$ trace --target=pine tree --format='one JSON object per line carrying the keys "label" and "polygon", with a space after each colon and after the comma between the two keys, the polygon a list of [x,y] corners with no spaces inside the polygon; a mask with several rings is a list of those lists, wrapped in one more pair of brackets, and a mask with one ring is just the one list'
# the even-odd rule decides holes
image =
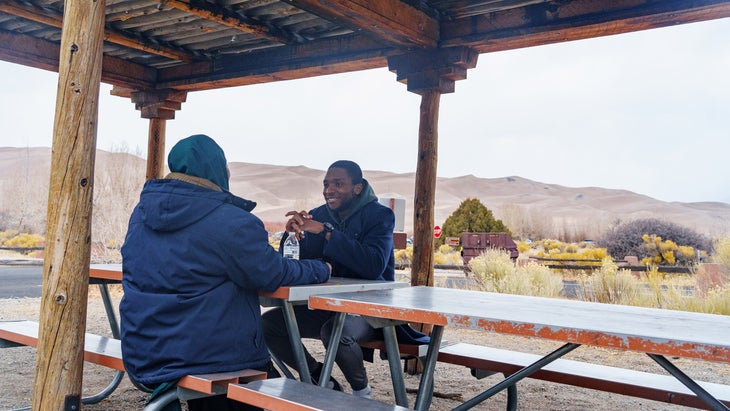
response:
{"label": "pine tree", "polygon": [[459,206],[445,221],[442,228],[442,235],[437,241],[440,245],[445,237],[460,237],[463,232],[505,232],[512,236],[510,231],[501,220],[495,218],[492,212],[476,198],[468,198],[462,202]]}

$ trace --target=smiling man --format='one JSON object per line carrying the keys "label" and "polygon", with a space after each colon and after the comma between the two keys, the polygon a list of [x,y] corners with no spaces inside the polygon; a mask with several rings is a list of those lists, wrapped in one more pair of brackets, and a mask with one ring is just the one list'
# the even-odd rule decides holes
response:
{"label": "smiling man", "polygon": [[[332,276],[394,281],[394,256],[393,233],[395,218],[391,209],[379,203],[370,185],[362,176],[362,171],[356,163],[346,160],[338,160],[329,167],[323,181],[324,204],[309,211],[292,211],[286,214],[290,218],[286,225],[286,231],[295,233],[300,239],[300,258],[321,258],[332,264]],[[358,343],[378,338],[378,333],[360,316],[347,316],[336,358],[336,362],[351,386],[354,395],[370,398],[371,389],[363,362],[364,354]],[[275,355],[290,366],[296,368],[296,363],[282,313],[277,309],[269,311],[263,315],[264,334],[268,345]],[[324,344],[328,344],[335,312],[309,310],[305,305],[295,306],[295,313],[302,338],[320,338]],[[305,348],[306,359],[314,381],[318,382],[322,365],[309,354]],[[329,387],[342,390],[336,381],[332,380]]]}

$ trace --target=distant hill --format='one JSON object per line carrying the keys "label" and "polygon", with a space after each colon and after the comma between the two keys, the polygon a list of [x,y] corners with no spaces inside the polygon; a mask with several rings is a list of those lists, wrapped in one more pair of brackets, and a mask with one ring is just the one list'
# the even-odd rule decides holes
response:
{"label": "distant hill", "polygon": [[[577,238],[595,238],[617,220],[627,221],[639,218],[658,218],[668,220],[713,237],[730,233],[730,204],[717,202],[663,202],[631,191],[588,187],[574,188],[534,181],[516,176],[489,179],[470,176],[451,178],[438,178],[435,211],[435,224],[441,224],[466,198],[477,198],[516,233],[525,237],[546,238],[559,236]],[[321,182],[325,171],[299,166],[281,166],[245,163],[230,163],[231,192],[259,203],[253,213],[266,222],[284,222],[285,211],[307,209],[322,203]],[[0,193],[4,198],[0,202],[0,212],[13,201],[8,201],[8,187],[16,186],[25,179],[47,187],[47,178],[50,168],[50,148],[0,148]],[[396,197],[405,198],[405,231],[411,232],[413,225],[413,203],[415,174],[364,170],[364,175],[380,198]],[[97,175],[96,192],[103,181],[101,176],[119,175],[120,164],[133,168],[135,172],[123,173],[130,179],[144,179],[144,160],[128,154],[110,153],[99,150],[96,159]],[[125,182],[126,187],[136,186]]]}

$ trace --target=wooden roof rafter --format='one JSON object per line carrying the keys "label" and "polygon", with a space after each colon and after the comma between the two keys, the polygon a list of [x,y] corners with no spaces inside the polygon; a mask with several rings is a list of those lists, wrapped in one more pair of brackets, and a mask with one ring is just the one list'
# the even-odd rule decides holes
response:
{"label": "wooden roof rafter", "polygon": [[439,24],[438,20],[409,5],[397,0],[378,1],[360,0],[284,0],[288,3],[329,20],[337,21],[359,33],[366,34],[390,44],[408,49],[415,48],[434,48],[438,46],[439,34]]}
{"label": "wooden roof rafter", "polygon": [[155,0],[165,5],[191,14],[207,20],[215,22],[223,26],[234,28],[242,32],[252,34],[263,37],[276,43],[287,44],[297,43],[301,42],[301,38],[291,33],[287,33],[282,30],[260,23],[254,20],[241,15],[232,13],[223,8],[219,8],[213,7],[211,3],[206,3],[201,1],[193,2],[189,2],[181,0]]}
{"label": "wooden roof rafter", "polygon": [[[127,47],[176,60],[187,62],[193,61],[197,58],[194,53],[157,43],[153,43],[148,39],[139,38],[120,32],[111,29],[107,27],[104,33],[104,40]],[[32,21],[60,29],[63,23],[63,15],[53,10],[47,8],[41,9],[42,8],[17,3],[12,0],[0,0],[0,12],[4,12],[10,14]]]}

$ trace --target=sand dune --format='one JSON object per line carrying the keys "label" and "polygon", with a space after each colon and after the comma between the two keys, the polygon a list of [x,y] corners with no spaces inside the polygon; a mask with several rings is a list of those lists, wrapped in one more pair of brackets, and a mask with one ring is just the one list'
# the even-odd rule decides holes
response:
{"label": "sand dune", "polygon": [[[588,187],[575,188],[535,181],[515,176],[488,179],[471,176],[453,178],[438,178],[435,210],[435,224],[441,224],[467,198],[477,198],[506,223],[553,227],[559,226],[601,230],[618,220],[626,221],[638,218],[652,217],[669,220],[714,237],[730,233],[730,204],[715,202],[682,203],[660,201],[631,191]],[[322,202],[321,181],[325,171],[300,166],[281,166],[247,163],[231,163],[231,192],[259,203],[253,212],[266,222],[283,222],[285,212],[294,209],[308,209]],[[50,148],[0,148],[0,188],[6,188],[23,180],[42,181],[47,178],[50,168]],[[397,197],[405,199],[404,231],[412,232],[415,174],[365,170],[365,177],[369,180],[379,197]],[[136,170],[128,175],[144,179],[144,160],[127,154],[114,154],[99,150],[96,158],[97,176],[106,175],[123,164]],[[9,202],[5,197],[0,203],[0,213]]]}

